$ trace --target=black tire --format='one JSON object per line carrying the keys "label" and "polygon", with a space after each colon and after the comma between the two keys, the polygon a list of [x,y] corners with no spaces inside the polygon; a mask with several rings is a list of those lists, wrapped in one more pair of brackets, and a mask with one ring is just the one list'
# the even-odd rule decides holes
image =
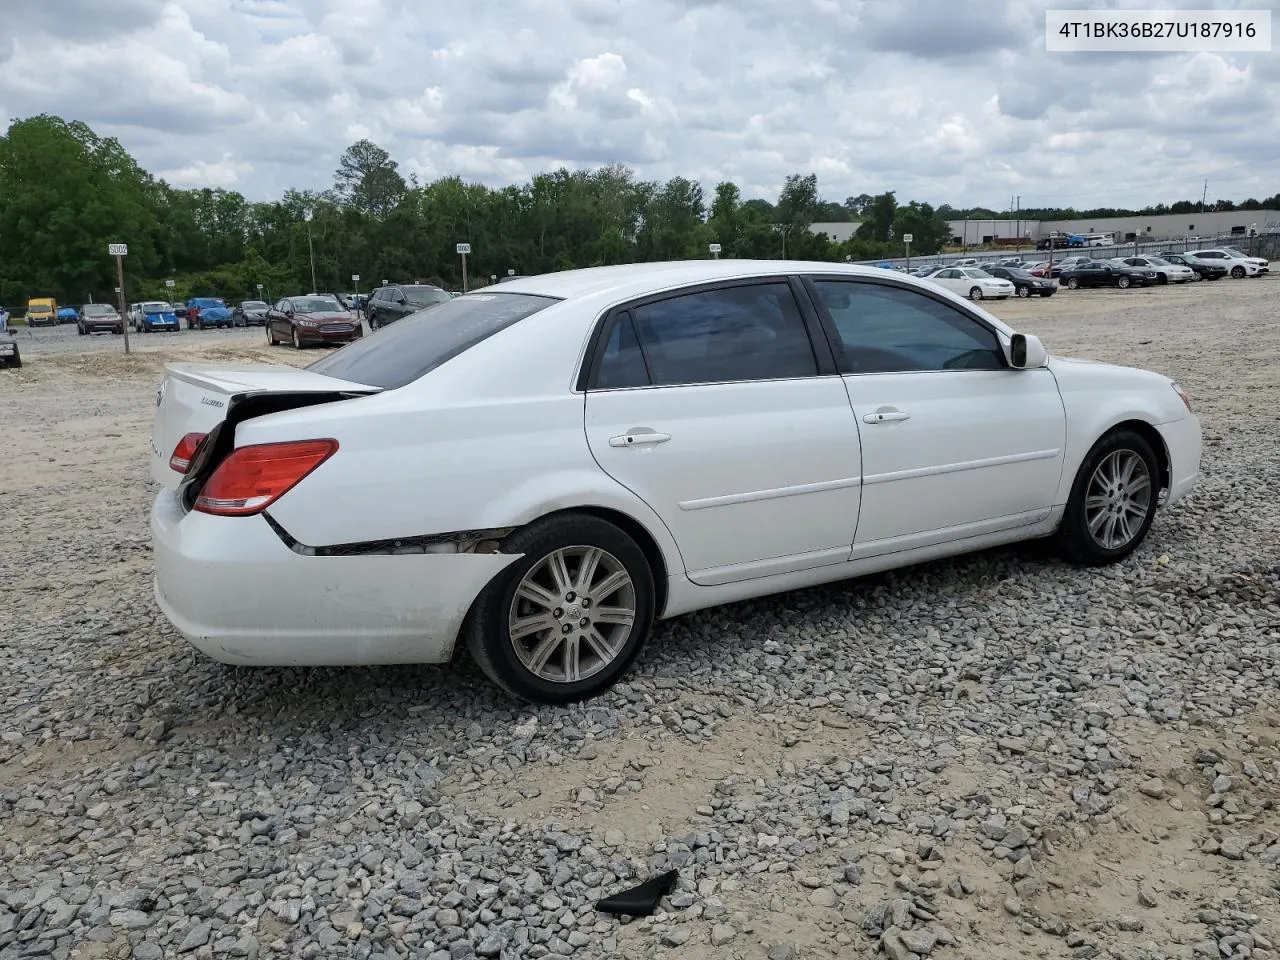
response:
{"label": "black tire", "polygon": [[297,350],[302,350],[302,345],[296,326],[292,331],[292,346]]}
{"label": "black tire", "polygon": [[[655,595],[653,573],[642,550],[629,535],[608,521],[586,514],[564,513],[542,519],[510,535],[504,543],[504,551],[524,554],[487,585],[476,600],[463,626],[462,637],[472,658],[492,681],[514,696],[537,704],[570,703],[594,697],[613,686],[628,670],[647,640],[654,618]],[[630,575],[635,602],[635,617],[630,631],[614,659],[586,679],[572,682],[549,680],[539,676],[521,662],[509,633],[509,614],[522,579],[556,550],[578,546],[597,547],[612,555]]]}
{"label": "black tire", "polygon": [[1231,269],[1231,275],[1233,279],[1240,279],[1246,276],[1246,269],[1237,265]]}
{"label": "black tire", "polygon": [[983,293],[980,287],[974,286],[969,292],[969,299],[975,301],[979,301],[983,299]]}
{"label": "black tire", "polygon": [[1128,289],[1131,285],[1132,282],[1128,276],[1122,276],[1117,279],[1117,286],[1121,289]]}
{"label": "black tire", "polygon": [[1040,293],[1041,298],[1047,298],[1052,296],[1054,292],[1053,290],[1045,290]]}
{"label": "black tire", "polygon": [[1078,278],[1073,277],[1068,280],[1067,286],[1071,289],[1075,290],[1079,288],[1080,284]]}
{"label": "black tire", "polygon": [[273,329],[269,322],[266,325],[266,332],[269,346],[276,346],[280,344],[276,337]]}
{"label": "black tire", "polygon": [[1163,273],[1159,273],[1157,276],[1157,280],[1158,284],[1163,285],[1168,284],[1169,280],[1167,275]]}
{"label": "black tire", "polygon": [[22,362],[19,350],[15,346],[15,352],[7,359],[7,365],[12,368],[22,368]]}
{"label": "black tire", "polygon": [[82,326],[77,326],[78,335],[82,336],[86,335],[86,331]]}
{"label": "black tire", "polygon": [[[1127,429],[1117,429],[1103,436],[1085,458],[1076,476],[1064,515],[1056,535],[1058,550],[1069,562],[1086,566],[1098,566],[1118,562],[1134,551],[1145,539],[1158,507],[1160,476],[1158,460],[1148,441],[1138,433]],[[1085,511],[1090,483],[1100,464],[1114,453],[1128,451],[1138,455],[1144,462],[1150,482],[1150,495],[1145,514],[1135,534],[1122,546],[1110,549],[1099,543],[1089,531]]]}
{"label": "black tire", "polygon": [[1017,296],[1021,298],[1029,298],[1031,295],[1031,290],[1029,286],[1025,285],[1018,285],[1016,289]]}

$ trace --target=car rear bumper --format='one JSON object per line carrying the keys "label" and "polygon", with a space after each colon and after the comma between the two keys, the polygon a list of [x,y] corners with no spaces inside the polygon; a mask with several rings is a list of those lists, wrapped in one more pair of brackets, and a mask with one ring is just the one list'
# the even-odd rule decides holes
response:
{"label": "car rear bumper", "polygon": [[1181,420],[1160,424],[1157,428],[1163,439],[1170,458],[1170,481],[1166,506],[1174,504],[1185,497],[1194,487],[1200,478],[1202,450],[1202,434],[1200,422],[1194,415]]}
{"label": "car rear bumper", "polygon": [[420,554],[328,557],[303,556],[288,548],[262,516],[231,518],[183,511],[176,492],[164,491],[155,499],[151,519],[155,566],[155,599],[167,619],[195,647],[213,659],[230,664],[270,666],[327,666],[445,662],[451,658],[459,629],[474,599],[489,581],[518,556],[511,554]]}

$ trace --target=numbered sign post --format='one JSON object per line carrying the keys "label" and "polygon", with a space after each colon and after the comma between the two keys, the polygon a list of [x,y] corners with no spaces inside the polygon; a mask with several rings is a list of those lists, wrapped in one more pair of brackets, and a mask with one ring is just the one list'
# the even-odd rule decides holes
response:
{"label": "numbered sign post", "polygon": [[456,252],[461,256],[462,276],[462,290],[464,294],[468,292],[467,275],[467,256],[471,251],[471,244],[461,242],[456,244]]}
{"label": "numbered sign post", "polygon": [[906,252],[906,268],[909,273],[910,270],[910,246],[913,239],[913,234],[909,233],[904,233],[902,236],[905,246]]}
{"label": "numbered sign post", "polygon": [[722,249],[721,244],[717,243],[709,243],[709,250],[714,259],[718,259]]}
{"label": "numbered sign post", "polygon": [[353,299],[353,310],[358,313],[359,309],[359,288],[360,274],[352,274],[351,279],[353,286],[354,295],[355,299]]}
{"label": "numbered sign post", "polygon": [[129,324],[125,321],[125,303],[123,269],[123,257],[127,255],[128,251],[127,245],[123,243],[109,243],[108,248],[108,254],[116,259],[118,284],[117,288],[118,298],[118,308],[122,326],[125,353],[130,354]]}

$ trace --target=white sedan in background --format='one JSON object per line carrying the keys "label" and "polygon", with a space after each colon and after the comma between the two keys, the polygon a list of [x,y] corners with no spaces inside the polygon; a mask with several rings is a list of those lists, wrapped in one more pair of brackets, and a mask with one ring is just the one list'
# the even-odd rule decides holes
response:
{"label": "white sedan in background", "polygon": [[1158,507],[1178,502],[1198,479],[1202,433],[1185,394],[1167,376],[1119,366],[1048,357],[1040,342],[934,284],[876,268],[809,262],[700,260],[596,268],[521,278],[441,303],[298,369],[288,366],[171,364],[158,391],[152,439],[152,475],[162,486],[152,511],[156,598],[167,619],[198,649],[222,662],[250,665],[341,665],[444,662],[464,648],[496,683],[531,702],[568,702],[599,694],[626,674],[658,618],[1033,538],[1053,537],[1063,556],[1082,565],[1120,562],[1144,541]]}
{"label": "white sedan in background", "polygon": [[925,279],[970,300],[1009,298],[1016,293],[1015,285],[1008,280],[997,278],[977,267],[949,267],[931,274]]}
{"label": "white sedan in background", "polygon": [[1155,274],[1159,284],[1194,282],[1199,278],[1196,272],[1189,267],[1182,264],[1176,264],[1162,258],[1154,256],[1135,256],[1113,258],[1112,263],[1152,270]]}

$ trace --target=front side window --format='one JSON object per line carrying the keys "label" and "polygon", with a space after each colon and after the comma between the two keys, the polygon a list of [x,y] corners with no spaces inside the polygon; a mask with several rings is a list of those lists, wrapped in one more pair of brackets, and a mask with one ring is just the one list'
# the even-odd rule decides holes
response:
{"label": "front side window", "polygon": [[914,290],[866,282],[820,280],[812,283],[818,298],[830,317],[842,348],[841,372],[859,374],[954,370],[995,370],[1007,367],[996,332],[956,309]]}
{"label": "front side window", "polygon": [[659,386],[794,378],[816,376],[817,366],[809,336],[791,288],[785,280],[715,289],[682,295],[637,307],[632,312],[636,336],[647,360],[652,383]]}

